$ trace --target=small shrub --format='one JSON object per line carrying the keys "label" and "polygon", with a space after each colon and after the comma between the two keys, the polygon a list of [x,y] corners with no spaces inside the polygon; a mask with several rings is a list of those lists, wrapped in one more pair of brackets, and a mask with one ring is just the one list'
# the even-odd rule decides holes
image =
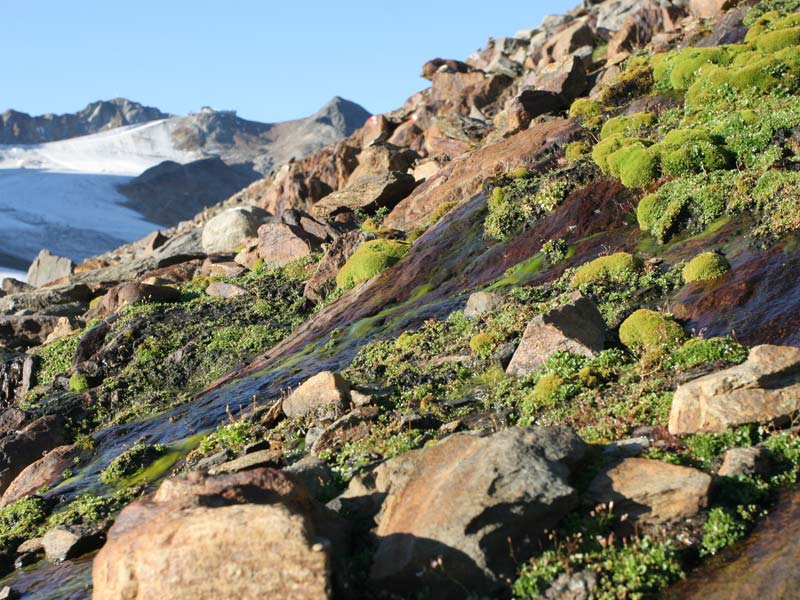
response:
{"label": "small shrub", "polygon": [[562,239],[558,239],[556,240],[549,240],[544,243],[541,248],[541,251],[544,255],[547,261],[551,264],[556,264],[567,258],[569,251],[568,244]]}
{"label": "small shrub", "polygon": [[691,282],[711,280],[719,277],[730,269],[730,265],[723,255],[712,252],[706,252],[698,255],[691,260],[683,269],[683,275],[684,279],[687,283]]}
{"label": "small shrub", "polygon": [[565,152],[565,158],[570,162],[574,162],[579,160],[589,154],[590,148],[588,144],[584,141],[576,141],[567,145]]}
{"label": "small shrub", "polygon": [[677,322],[654,311],[646,309],[639,309],[627,318],[621,325],[619,329],[619,338],[623,345],[632,350],[652,350],[664,346],[671,346],[685,339],[685,333],[682,327]]}
{"label": "small shrub", "polygon": [[88,379],[86,375],[81,373],[74,373],[69,380],[69,387],[72,392],[77,393],[82,393],[89,389],[90,385]]}
{"label": "small shrub", "polygon": [[480,358],[485,358],[491,355],[496,345],[495,337],[490,333],[486,332],[482,332],[475,335],[470,339],[469,344],[473,354]]}
{"label": "small shrub", "polygon": [[336,277],[338,288],[347,289],[359,283],[367,280],[395,264],[407,254],[410,249],[410,243],[399,241],[378,239],[369,241],[360,245],[352,256],[342,267]]}
{"label": "small shrub", "polygon": [[665,366],[681,369],[693,368],[698,365],[722,361],[732,364],[739,364],[745,361],[748,355],[748,349],[729,337],[717,337],[709,339],[693,338],[687,341],[681,346],[673,351]]}
{"label": "small shrub", "polygon": [[708,519],[704,525],[704,533],[701,545],[701,556],[713,555],[722,549],[736,542],[746,534],[749,525],[741,517],[724,508],[716,507],[709,511]]}
{"label": "small shrub", "polygon": [[642,263],[640,259],[628,253],[620,252],[614,254],[597,258],[592,261],[581,266],[574,273],[570,282],[572,289],[590,283],[601,282],[622,282],[635,275],[642,269]]}
{"label": "small shrub", "polygon": [[207,455],[224,450],[229,450],[233,452],[238,452],[242,450],[249,444],[255,441],[255,426],[251,421],[243,420],[238,420],[218,427],[217,430],[205,437],[200,444],[198,452],[203,455]]}

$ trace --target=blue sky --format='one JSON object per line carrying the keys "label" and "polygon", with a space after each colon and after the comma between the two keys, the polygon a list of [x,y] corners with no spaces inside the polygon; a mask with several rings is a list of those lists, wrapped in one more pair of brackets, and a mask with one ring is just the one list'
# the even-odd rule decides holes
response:
{"label": "blue sky", "polygon": [[10,107],[33,114],[74,112],[94,100],[123,96],[180,115],[207,105],[220,109],[235,109],[246,119],[276,121],[310,115],[336,94],[357,102],[374,113],[396,109],[410,95],[428,85],[419,76],[420,66],[435,56],[463,59],[484,44],[489,36],[511,35],[517,30],[538,25],[545,13],[562,13],[578,4],[580,0],[510,1],[500,3],[438,0],[394,2],[339,1],[287,2],[229,0],[222,2],[173,0],[122,2],[111,0],[0,0],[0,47],[3,53],[0,111]]}

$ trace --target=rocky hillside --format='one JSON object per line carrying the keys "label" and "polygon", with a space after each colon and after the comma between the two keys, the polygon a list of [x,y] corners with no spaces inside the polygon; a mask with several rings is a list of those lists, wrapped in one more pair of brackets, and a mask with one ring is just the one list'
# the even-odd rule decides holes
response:
{"label": "rocky hillside", "polygon": [[720,0],[597,0],[489,45],[466,60],[435,58],[421,68],[430,85],[395,111],[373,117],[349,136],[281,167],[188,222],[73,266],[43,252],[33,270],[35,288],[6,278],[0,300],[0,403],[0,555],[8,593],[32,599],[379,598],[784,598],[797,596],[800,375],[800,175],[800,2],[792,0],[733,3]]}

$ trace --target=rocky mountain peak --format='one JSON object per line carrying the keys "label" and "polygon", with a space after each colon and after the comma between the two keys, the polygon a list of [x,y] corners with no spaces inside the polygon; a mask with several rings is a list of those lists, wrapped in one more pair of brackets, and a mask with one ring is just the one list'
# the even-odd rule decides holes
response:
{"label": "rocky mountain peak", "polygon": [[0,115],[0,144],[33,144],[51,142],[94,133],[118,127],[143,123],[166,118],[170,116],[156,108],[123,98],[92,102],[78,112],[58,115],[50,113],[33,117],[26,113],[10,109]]}

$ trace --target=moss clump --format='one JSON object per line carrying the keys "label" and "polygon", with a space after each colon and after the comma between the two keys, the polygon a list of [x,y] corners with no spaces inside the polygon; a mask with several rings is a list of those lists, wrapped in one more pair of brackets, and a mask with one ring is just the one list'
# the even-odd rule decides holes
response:
{"label": "moss clump", "polygon": [[652,149],[659,155],[663,174],[682,175],[689,173],[703,173],[729,168],[731,161],[731,157],[724,147],[724,141],[701,127],[691,129],[676,129],[669,132],[662,141],[654,145]]}
{"label": "moss clump", "polygon": [[642,263],[639,258],[624,252],[614,254],[597,258],[590,262],[583,265],[576,270],[571,279],[570,286],[574,288],[587,284],[599,282],[623,282],[630,278],[635,276],[641,271]]}
{"label": "moss clump", "polygon": [[342,267],[336,277],[336,281],[339,288],[348,289],[359,283],[367,280],[395,264],[407,254],[410,249],[410,244],[401,241],[387,240],[371,240],[360,245],[352,256]]}
{"label": "moss clump", "polygon": [[486,332],[482,332],[475,335],[470,339],[469,344],[471,350],[473,354],[480,358],[485,358],[491,355],[496,345],[495,337],[490,333]]}
{"label": "moss clump", "polygon": [[99,475],[99,480],[103,483],[110,485],[115,484],[128,477],[145,468],[157,459],[166,453],[166,447],[160,444],[153,445],[141,443],[137,443],[122,454],[116,457]]}
{"label": "moss clump", "polygon": [[704,252],[693,258],[683,269],[683,275],[684,279],[687,283],[691,282],[711,280],[719,277],[730,269],[730,265],[723,255],[712,252]]}
{"label": "moss clump", "polygon": [[234,452],[238,452],[244,449],[247,445],[252,443],[256,440],[255,435],[256,427],[251,421],[243,420],[239,420],[226,424],[222,425],[203,439],[197,451],[203,455],[207,455],[224,450],[228,450]]}
{"label": "moss clump", "polygon": [[623,345],[632,350],[652,350],[666,345],[671,346],[685,339],[685,333],[682,327],[677,322],[654,311],[646,309],[640,309],[631,314],[621,325],[619,329],[619,338]]}
{"label": "moss clump", "polygon": [[537,410],[551,406],[557,401],[559,389],[566,382],[563,378],[556,374],[548,374],[539,378],[533,389],[530,393],[527,399],[531,409]]}
{"label": "moss clump", "polygon": [[612,154],[629,145],[636,144],[639,140],[628,138],[621,134],[617,134],[607,137],[596,144],[592,150],[592,158],[604,175],[613,174],[609,162],[609,158]]}
{"label": "moss clump", "polygon": [[601,115],[602,109],[601,105],[597,101],[587,98],[579,98],[572,103],[568,114],[572,118],[578,119],[582,122],[583,126],[590,129],[594,129],[599,126],[602,121]]}
{"label": "moss clump", "polygon": [[604,105],[618,106],[635,98],[643,96],[650,92],[654,84],[653,69],[646,57],[635,57],[629,61],[624,71],[610,84],[601,91],[598,100]]}
{"label": "moss clump", "polygon": [[89,381],[86,375],[81,373],[74,373],[69,380],[69,386],[70,390],[76,393],[82,393],[87,390],[88,390],[90,386]]}
{"label": "moss clump", "polygon": [[748,200],[751,207],[755,208],[763,219],[755,231],[761,235],[768,234],[776,235],[800,229],[800,208],[798,208],[798,197],[800,197],[800,173],[793,171],[767,171],[757,181]]}
{"label": "moss clump", "polygon": [[665,183],[655,193],[645,196],[640,202],[637,208],[637,219],[641,229],[648,232],[660,242],[664,242],[673,235],[685,229],[696,231],[702,230],[724,214],[729,205],[735,202],[740,193],[738,186],[738,173],[734,171],[719,171],[706,175],[689,175]]}
{"label": "moss clump", "polygon": [[573,102],[569,110],[569,116],[573,118],[584,118],[598,116],[601,114],[601,106],[597,101],[587,98],[579,98]]}
{"label": "moss clump", "polygon": [[574,162],[579,160],[585,156],[590,152],[590,146],[584,141],[576,141],[567,145],[565,152],[565,158],[570,162]]}
{"label": "moss clump", "polygon": [[637,136],[640,130],[655,125],[656,119],[652,113],[642,112],[627,116],[617,116],[605,122],[601,130],[600,137],[603,139],[615,134],[626,133]]}
{"label": "moss clump", "polygon": [[625,147],[612,154],[608,159],[609,167],[618,173],[618,177],[623,185],[629,188],[645,188],[658,178],[659,172],[659,163],[657,155],[639,142]]}
{"label": "moss clump", "polygon": [[756,47],[760,50],[766,52],[773,53],[783,49],[797,45],[800,41],[800,27],[792,27],[794,28],[783,29],[766,33],[759,37],[756,42]]}
{"label": "moss clump", "polygon": [[71,335],[59,339],[35,351],[35,355],[39,358],[35,374],[35,381],[36,385],[47,385],[53,382],[56,377],[69,371],[71,367],[72,359],[76,351],[80,339],[80,335]]}

